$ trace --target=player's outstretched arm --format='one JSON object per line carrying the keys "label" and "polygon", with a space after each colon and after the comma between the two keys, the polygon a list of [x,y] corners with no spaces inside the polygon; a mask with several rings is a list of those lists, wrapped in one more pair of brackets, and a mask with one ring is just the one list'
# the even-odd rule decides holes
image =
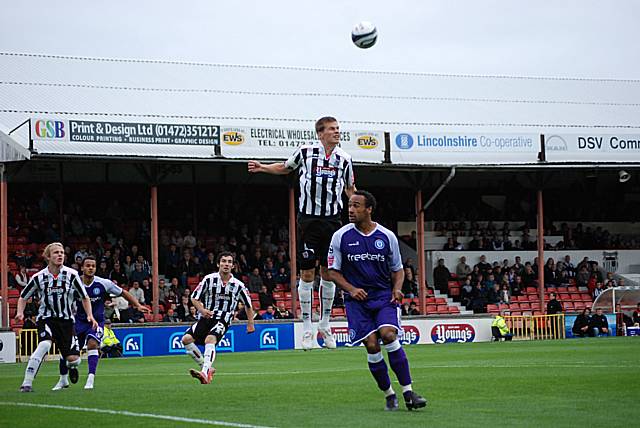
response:
{"label": "player's outstretched arm", "polygon": [[341,272],[334,269],[328,269],[329,280],[333,282],[340,288],[346,292],[348,292],[351,297],[357,300],[366,300],[367,296],[366,291],[360,288],[356,288],[345,279]]}
{"label": "player's outstretched arm", "polygon": [[98,324],[95,319],[94,320],[92,313],[93,315],[92,308],[90,299],[87,295],[87,297],[82,298],[82,305],[87,315],[87,320],[91,323],[93,328],[96,329],[98,328]]}
{"label": "player's outstretched arm", "polygon": [[289,174],[292,170],[286,167],[284,163],[280,162],[269,164],[263,164],[256,160],[250,160],[248,163],[248,172],[253,173],[265,173],[275,175],[284,175]]}
{"label": "player's outstretched arm", "polygon": [[148,307],[142,305],[132,294],[125,290],[122,290],[122,297],[129,302],[130,305],[139,311],[143,313],[150,313],[150,311]]}

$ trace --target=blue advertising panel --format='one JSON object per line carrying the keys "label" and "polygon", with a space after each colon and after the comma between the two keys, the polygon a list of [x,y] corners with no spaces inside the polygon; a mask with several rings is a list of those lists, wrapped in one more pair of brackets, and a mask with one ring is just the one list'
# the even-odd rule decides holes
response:
{"label": "blue advertising panel", "polygon": [[[575,337],[572,331],[573,325],[577,316],[575,315],[565,315],[565,330],[566,338],[575,338]],[[616,318],[614,314],[605,314],[609,325],[609,336],[615,336],[617,328],[616,325]]]}
{"label": "blue advertising panel", "polygon": [[[188,325],[175,326],[114,328],[114,332],[121,343],[123,348],[123,356],[130,357],[154,356],[180,354],[185,353],[181,339]],[[293,323],[267,324],[256,324],[256,332],[247,335],[246,325],[232,325],[218,344],[216,350],[218,352],[239,352],[290,349],[294,349],[294,330]]]}

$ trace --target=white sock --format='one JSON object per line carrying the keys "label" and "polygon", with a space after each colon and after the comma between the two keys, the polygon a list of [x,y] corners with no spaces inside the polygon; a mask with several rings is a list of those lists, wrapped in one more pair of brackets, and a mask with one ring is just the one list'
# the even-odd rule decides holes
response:
{"label": "white sock", "polygon": [[213,344],[206,344],[205,346],[204,361],[202,367],[202,373],[207,374],[212,366],[213,366],[213,362],[215,359],[216,352],[215,351],[215,345]]}
{"label": "white sock", "polygon": [[408,391],[412,391],[412,385],[410,384],[408,385],[401,385],[403,394]]}
{"label": "white sock", "polygon": [[63,374],[65,375],[60,375],[60,383],[66,384],[70,383],[69,382],[68,374]]}
{"label": "white sock", "polygon": [[67,367],[72,368],[77,368],[80,364],[82,360],[81,360],[80,356],[77,356],[77,359],[72,361],[67,360]]}
{"label": "white sock", "polygon": [[395,394],[395,392],[391,386],[390,388],[385,391],[384,392],[385,397],[387,397]]}
{"label": "white sock", "polygon": [[298,293],[300,302],[302,318],[303,322],[303,328],[304,332],[312,332],[312,321],[311,316],[313,293],[313,282],[308,282],[300,280],[298,288]]}
{"label": "white sock", "polygon": [[321,315],[321,319],[319,324],[319,328],[326,329],[328,330],[329,326],[329,322],[331,315],[332,307],[335,294],[335,285],[332,281],[327,281],[323,279],[320,286],[320,295],[322,307]]}
{"label": "white sock", "polygon": [[51,348],[52,344],[51,340],[46,340],[39,343],[36,349],[31,356],[28,362],[23,383],[22,385],[27,386],[31,386],[34,379],[40,367],[42,361]]}
{"label": "white sock", "polygon": [[204,360],[202,355],[199,349],[193,342],[186,345],[185,346],[186,353],[191,356],[194,361],[201,367],[203,366]]}
{"label": "white sock", "polygon": [[94,384],[94,379],[95,375],[90,373],[91,374],[88,374],[85,386],[93,386]]}

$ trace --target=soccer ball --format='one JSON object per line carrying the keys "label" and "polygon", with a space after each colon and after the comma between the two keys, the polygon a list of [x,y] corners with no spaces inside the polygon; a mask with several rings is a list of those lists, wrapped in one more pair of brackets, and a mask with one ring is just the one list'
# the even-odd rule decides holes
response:
{"label": "soccer ball", "polygon": [[372,47],[376,43],[378,34],[375,26],[371,23],[366,21],[362,21],[356,25],[352,31],[352,40],[355,45],[360,48],[365,49]]}

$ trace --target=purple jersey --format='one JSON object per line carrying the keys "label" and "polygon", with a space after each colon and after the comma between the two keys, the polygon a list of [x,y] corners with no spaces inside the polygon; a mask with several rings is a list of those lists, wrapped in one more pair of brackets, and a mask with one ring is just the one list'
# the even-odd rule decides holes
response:
{"label": "purple jersey", "polygon": [[[115,296],[120,296],[123,290],[108,279],[95,276],[93,281],[89,286],[83,283],[86,292],[91,301],[93,316],[96,321],[102,326],[104,322],[104,301],[108,294],[111,294]],[[83,307],[80,304],[77,309],[76,318],[77,322],[82,323],[87,323],[87,315]]]}
{"label": "purple jersey", "polygon": [[391,272],[396,272],[403,269],[397,237],[389,230],[378,223],[370,234],[365,235],[354,226],[351,222],[334,233],[328,253],[328,267],[341,272],[345,279],[355,287],[363,289],[368,293],[379,294],[375,292],[389,291],[392,289]]}

